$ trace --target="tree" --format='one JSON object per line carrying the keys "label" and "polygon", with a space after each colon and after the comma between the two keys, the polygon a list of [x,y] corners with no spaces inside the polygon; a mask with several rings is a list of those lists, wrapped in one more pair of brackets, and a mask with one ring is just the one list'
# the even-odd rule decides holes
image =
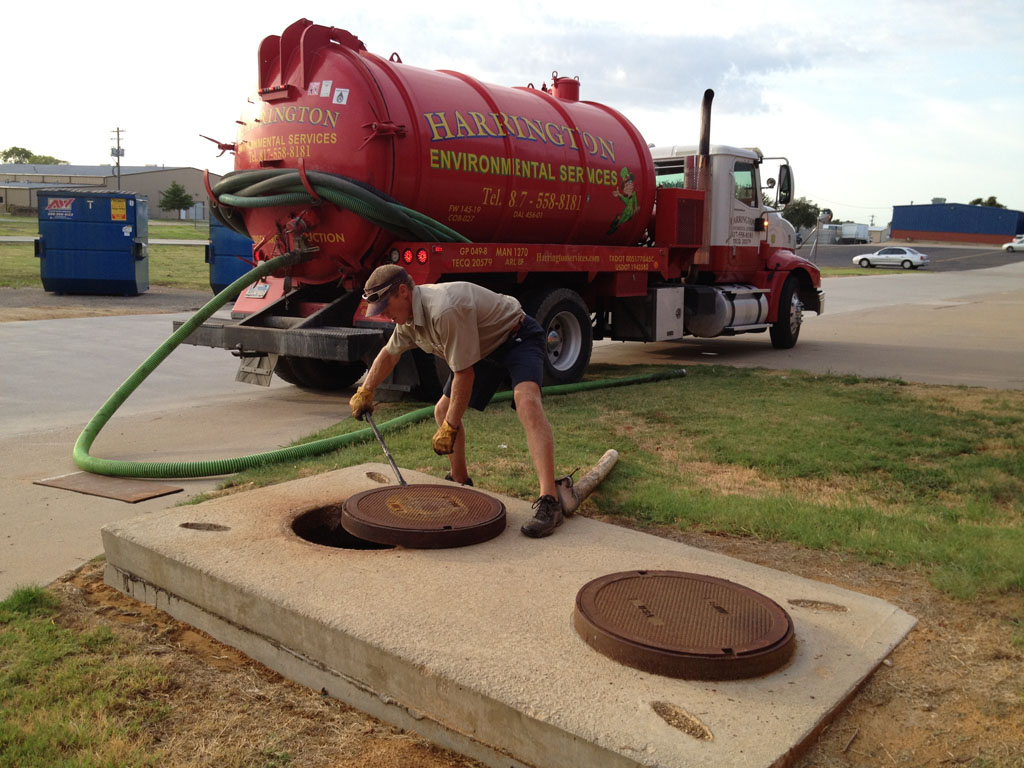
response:
{"label": "tree", "polygon": [[971,201],[969,204],[972,205],[1000,208],[1006,208],[1006,206],[999,203],[998,202],[995,196],[989,196],[986,201],[979,197]]}
{"label": "tree", "polygon": [[818,206],[804,197],[801,197],[790,202],[782,212],[782,216],[794,226],[798,230],[802,227],[810,229],[816,225],[820,209]]}
{"label": "tree", "polygon": [[66,164],[66,161],[51,156],[43,155],[37,155],[25,148],[13,146],[8,149],[0,153],[0,157],[5,163],[22,164],[53,165]]}
{"label": "tree", "polygon": [[159,204],[159,208],[164,211],[170,211],[175,210],[179,211],[191,208],[195,202],[193,198],[180,183],[174,181],[166,191],[162,191]]}

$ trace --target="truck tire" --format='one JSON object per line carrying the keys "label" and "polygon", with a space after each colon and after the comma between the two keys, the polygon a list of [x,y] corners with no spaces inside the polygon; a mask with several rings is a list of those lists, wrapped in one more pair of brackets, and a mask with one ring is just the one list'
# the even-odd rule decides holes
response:
{"label": "truck tire", "polygon": [[802,321],[803,306],[798,295],[796,278],[791,275],[784,282],[780,295],[777,321],[770,326],[770,336],[774,349],[789,349],[795,346],[798,338]]}
{"label": "truck tire", "polygon": [[536,292],[526,297],[523,303],[524,310],[540,324],[545,333],[546,345],[545,384],[565,384],[579,381],[589,363],[593,345],[592,324],[590,311],[578,293],[570,289],[556,288]]}
{"label": "truck tire", "polygon": [[275,374],[285,381],[301,388],[314,390],[333,391],[349,388],[367,369],[362,362],[344,362],[287,356],[280,356],[274,370]]}

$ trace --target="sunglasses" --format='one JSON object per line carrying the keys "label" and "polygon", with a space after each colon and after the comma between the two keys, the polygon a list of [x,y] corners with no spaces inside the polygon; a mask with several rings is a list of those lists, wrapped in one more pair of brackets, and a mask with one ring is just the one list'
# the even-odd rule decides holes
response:
{"label": "sunglasses", "polygon": [[370,304],[375,304],[384,298],[396,285],[392,284],[362,295],[362,299]]}

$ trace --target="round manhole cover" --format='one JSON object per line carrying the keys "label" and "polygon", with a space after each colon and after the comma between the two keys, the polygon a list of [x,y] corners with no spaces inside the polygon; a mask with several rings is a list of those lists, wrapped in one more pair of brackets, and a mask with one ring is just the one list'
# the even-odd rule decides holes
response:
{"label": "round manhole cover", "polygon": [[352,496],[343,503],[341,522],[343,527],[352,534],[368,541],[414,548],[441,548],[465,546],[486,541],[499,535],[505,529],[506,513],[504,505],[491,497],[469,488],[444,485],[404,485],[373,489]]}
{"label": "round manhole cover", "polygon": [[632,571],[605,575],[586,584],[577,594],[573,627],[587,643],[600,652],[624,664],[656,674],[689,679],[733,679],[764,675],[786,664],[796,647],[792,619],[776,602],[748,588],[723,579],[675,571]]}

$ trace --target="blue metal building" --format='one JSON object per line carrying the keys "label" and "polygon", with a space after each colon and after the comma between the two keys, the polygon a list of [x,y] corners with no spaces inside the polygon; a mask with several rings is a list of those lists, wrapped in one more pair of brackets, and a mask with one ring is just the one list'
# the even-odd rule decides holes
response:
{"label": "blue metal building", "polygon": [[927,205],[914,205],[894,206],[891,230],[891,239],[932,240],[941,241],[1001,244],[1024,232],[1024,212],[987,206],[952,203],[936,203]]}

